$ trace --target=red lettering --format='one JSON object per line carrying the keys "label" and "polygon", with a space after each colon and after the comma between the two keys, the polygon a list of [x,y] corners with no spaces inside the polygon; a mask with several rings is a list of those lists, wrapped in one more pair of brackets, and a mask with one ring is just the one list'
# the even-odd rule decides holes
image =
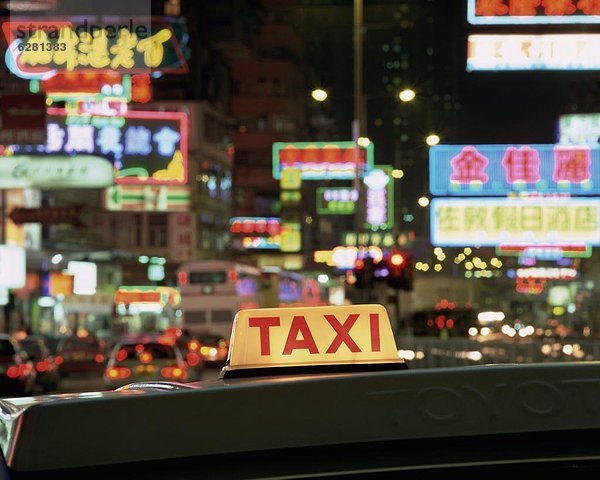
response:
{"label": "red lettering", "polygon": [[[286,355],[290,355],[294,349],[308,349],[309,353],[313,354],[317,354],[319,353],[314,339],[304,316],[294,316],[292,322],[288,336],[284,347],[283,354]],[[302,340],[298,339],[298,334],[302,333]]]}
{"label": "red lettering", "polygon": [[362,352],[358,346],[348,333],[359,317],[359,314],[350,314],[344,323],[340,323],[334,315],[325,315],[325,318],[334,329],[336,331],[337,335],[329,347],[326,353],[336,353],[343,342],[347,345],[351,352],[355,353]]}
{"label": "red lettering", "polygon": [[270,355],[270,334],[269,327],[280,326],[280,317],[250,317],[249,320],[249,327],[259,327],[261,350],[261,355],[264,356]]}
{"label": "red lettering", "polygon": [[381,352],[380,340],[379,313],[371,313],[370,316],[371,343],[371,348],[372,352]]}

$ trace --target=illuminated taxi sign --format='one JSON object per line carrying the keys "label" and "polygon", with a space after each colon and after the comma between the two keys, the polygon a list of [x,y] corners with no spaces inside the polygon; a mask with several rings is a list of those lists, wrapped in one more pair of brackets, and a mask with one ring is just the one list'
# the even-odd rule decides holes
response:
{"label": "illuminated taxi sign", "polygon": [[354,305],[340,307],[282,308],[246,310],[240,311],[235,318],[231,341],[228,363],[224,370],[224,378],[240,370],[264,369],[272,367],[320,367],[350,365],[389,365],[400,368],[404,366],[402,361],[398,356],[397,349],[387,313],[382,305]]}

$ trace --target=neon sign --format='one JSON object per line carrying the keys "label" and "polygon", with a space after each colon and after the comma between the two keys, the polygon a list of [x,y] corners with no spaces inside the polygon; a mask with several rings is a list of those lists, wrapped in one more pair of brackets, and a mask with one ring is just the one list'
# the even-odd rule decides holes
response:
{"label": "neon sign", "polygon": [[3,23],[3,31],[9,45],[15,42],[18,48],[11,49],[11,56],[19,71],[37,74],[55,71],[86,71],[109,70],[130,73],[145,73],[156,69],[164,73],[187,73],[188,67],[172,25],[168,23],[152,24],[148,28],[144,25],[131,26],[121,25],[92,25],[93,32],[88,31],[86,19],[82,25],[69,21],[12,21]]}
{"label": "neon sign", "polygon": [[44,147],[14,146],[15,153],[52,154],[65,154],[70,155],[91,154],[110,159],[115,167],[115,184],[162,184],[183,185],[187,183],[188,125],[187,114],[180,112],[128,111],[123,116],[77,115],[68,115],[65,109],[49,108],[47,120],[47,142]]}
{"label": "neon sign", "polygon": [[546,281],[545,279],[531,278],[517,278],[515,290],[520,293],[533,294],[533,295],[542,293],[545,289]]}
{"label": "neon sign", "polygon": [[600,3],[594,0],[473,0],[468,0],[467,14],[468,22],[475,25],[507,25],[530,24],[595,24],[600,23]]}
{"label": "neon sign", "polygon": [[515,255],[519,255],[526,258],[534,258],[542,260],[558,260],[563,258],[590,258],[592,251],[591,247],[584,245],[564,245],[542,244],[523,244],[519,245],[507,244],[503,244],[496,247],[496,254],[504,256]]}
{"label": "neon sign", "polygon": [[532,267],[528,268],[518,268],[516,271],[516,278],[531,278],[553,280],[574,280],[577,276],[577,270],[573,268],[559,267]]}
{"label": "neon sign", "polygon": [[449,199],[435,199],[431,201],[431,230],[432,244],[438,246],[496,246],[509,243],[539,243],[600,245],[600,199],[596,198],[587,199],[558,197],[529,199],[507,198]]}
{"label": "neon sign", "polygon": [[104,191],[103,200],[104,208],[109,211],[167,211],[171,212],[180,211],[188,211],[190,206],[191,196],[189,186],[153,185],[115,185],[108,188]]}
{"label": "neon sign", "polygon": [[517,35],[505,34],[497,35],[469,35],[467,53],[467,71],[529,70],[600,70],[600,57],[597,53],[600,49],[600,34],[557,34],[535,35]]}
{"label": "neon sign", "polygon": [[594,114],[579,114],[561,115],[559,118],[559,130],[558,141],[561,143],[600,144],[600,113]]}
{"label": "neon sign", "polygon": [[328,188],[319,187],[316,192],[317,198],[317,213],[323,215],[349,215],[354,213],[355,209],[355,204],[358,199],[358,190],[346,187],[326,187]]}
{"label": "neon sign", "polygon": [[430,190],[433,195],[460,196],[506,195],[510,193],[530,192],[581,195],[600,194],[600,148],[583,145],[559,145],[443,145],[430,147]]}
{"label": "neon sign", "polygon": [[281,249],[280,236],[276,235],[272,237],[244,237],[242,240],[242,245],[243,249],[248,249],[253,250],[258,249],[277,250]]}
{"label": "neon sign", "polygon": [[377,166],[368,173],[364,178],[364,182],[367,187],[366,194],[366,218],[365,227],[375,230],[379,229],[384,230],[392,228],[394,223],[393,203],[394,201],[394,183],[391,179],[392,166]]}
{"label": "neon sign", "polygon": [[280,219],[273,217],[232,217],[230,220],[230,233],[248,235],[263,235],[274,236],[279,235],[281,230]]}
{"label": "neon sign", "polygon": [[274,179],[280,179],[282,168],[296,168],[300,170],[303,180],[348,179],[353,179],[357,174],[369,169],[373,166],[374,156],[374,146],[372,142],[365,146],[358,146],[355,142],[312,142],[284,143],[278,142],[273,144],[273,175]]}
{"label": "neon sign", "polygon": [[371,245],[381,247],[392,247],[397,241],[394,235],[390,232],[362,232],[358,233],[354,232],[345,232],[343,236],[343,244],[346,246],[367,246]]}

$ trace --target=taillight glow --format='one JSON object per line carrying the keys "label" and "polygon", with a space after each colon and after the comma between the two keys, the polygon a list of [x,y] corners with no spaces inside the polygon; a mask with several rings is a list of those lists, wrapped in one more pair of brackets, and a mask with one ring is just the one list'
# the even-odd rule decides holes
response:
{"label": "taillight glow", "polygon": [[101,363],[104,362],[104,355],[99,353],[100,354],[96,354],[95,359],[95,360],[97,363]]}
{"label": "taillight glow", "polygon": [[191,340],[188,345],[188,349],[193,352],[197,352],[199,350],[200,346],[199,342],[195,341],[197,340]]}
{"label": "taillight glow", "polygon": [[137,344],[135,348],[135,349],[138,354],[144,351],[144,346],[141,344]]}
{"label": "taillight glow", "polygon": [[165,367],[161,369],[161,375],[165,378],[179,378],[183,377],[185,372],[182,368],[178,367]]}
{"label": "taillight glow", "polygon": [[116,356],[116,360],[120,362],[122,362],[126,360],[128,355],[126,350],[125,349],[121,349],[117,352]]}
{"label": "taillight glow", "polygon": [[187,354],[186,359],[187,363],[191,366],[195,366],[199,364],[200,358],[196,353],[191,352]]}
{"label": "taillight glow", "polygon": [[63,359],[61,356],[56,356],[54,360],[54,363],[58,366],[62,364],[64,360]]}
{"label": "taillight glow", "polygon": [[15,366],[9,366],[7,370],[7,376],[10,378],[18,378],[20,375],[19,368]]}
{"label": "taillight glow", "polygon": [[125,367],[112,367],[106,371],[106,376],[111,379],[122,379],[127,378],[130,376],[131,372],[129,368]]}
{"label": "taillight glow", "polygon": [[143,352],[139,355],[139,359],[141,363],[146,364],[150,363],[151,362],[153,358],[151,354],[148,352]]}
{"label": "taillight glow", "polygon": [[39,361],[41,362],[37,362],[35,367],[37,371],[41,373],[50,370],[50,366],[49,362],[45,361]]}

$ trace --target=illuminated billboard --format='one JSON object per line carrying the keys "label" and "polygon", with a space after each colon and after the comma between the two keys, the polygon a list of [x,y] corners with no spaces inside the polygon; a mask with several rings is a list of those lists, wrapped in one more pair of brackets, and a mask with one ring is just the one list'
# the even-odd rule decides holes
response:
{"label": "illuminated billboard", "polygon": [[49,108],[47,119],[48,140],[45,146],[14,146],[13,151],[18,154],[47,155],[94,155],[108,159],[113,162],[115,173],[115,184],[144,184],[183,185],[187,183],[188,130],[188,115],[182,112],[130,111],[118,116],[88,115],[67,114],[65,109]]}
{"label": "illuminated billboard", "polygon": [[364,181],[366,187],[366,218],[365,227],[375,230],[379,229],[384,230],[392,228],[394,223],[394,211],[393,207],[394,199],[394,183],[391,176],[392,166],[377,166],[365,176]]}
{"label": "illuminated billboard", "polygon": [[316,205],[317,213],[321,215],[352,215],[355,211],[355,205],[358,199],[358,190],[348,187],[319,187],[316,191]]}
{"label": "illuminated billboard", "polygon": [[600,34],[544,34],[540,35],[520,34],[478,34],[468,36],[467,61],[467,71],[531,70],[600,70]]}
{"label": "illuminated billboard", "polygon": [[302,180],[346,180],[355,178],[358,169],[359,175],[373,167],[374,155],[374,146],[372,142],[365,146],[360,146],[350,141],[341,142],[308,142],[286,143],[278,142],[273,144],[273,175],[274,179],[280,179],[282,169],[289,168],[295,168],[300,170]]}
{"label": "illuminated billboard", "polygon": [[590,114],[574,114],[562,115],[559,117],[558,130],[558,142],[563,143],[571,144],[573,143],[597,145],[600,144],[600,113],[594,113]]}
{"label": "illuminated billboard", "polygon": [[549,145],[439,145],[430,148],[430,190],[433,195],[454,196],[468,196],[503,195],[519,192],[558,193],[567,193],[573,195],[593,195],[600,194],[600,149],[586,145]]}
{"label": "illuminated billboard", "polygon": [[578,198],[556,197],[528,199],[508,198],[448,199],[433,199],[430,205],[431,241],[434,246],[497,246],[503,244],[518,243],[583,244],[594,246],[600,245],[600,198]]}
{"label": "illuminated billboard", "polygon": [[540,0],[468,0],[467,9],[467,16],[469,23],[476,25],[510,25],[533,24],[600,24],[600,3],[595,0]]}

